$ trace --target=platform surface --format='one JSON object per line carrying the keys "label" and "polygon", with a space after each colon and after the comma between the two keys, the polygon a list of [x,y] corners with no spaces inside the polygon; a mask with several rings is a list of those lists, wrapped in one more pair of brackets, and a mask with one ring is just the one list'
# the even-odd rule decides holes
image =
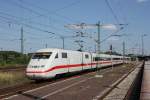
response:
{"label": "platform surface", "polygon": [[145,63],[143,76],[141,89],[140,100],[150,100],[150,61],[149,61],[145,62]]}

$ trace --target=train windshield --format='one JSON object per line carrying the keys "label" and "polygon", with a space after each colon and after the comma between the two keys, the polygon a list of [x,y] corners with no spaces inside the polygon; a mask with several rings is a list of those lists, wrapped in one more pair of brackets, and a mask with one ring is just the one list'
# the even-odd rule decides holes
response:
{"label": "train windshield", "polygon": [[53,52],[41,52],[39,53],[35,53],[32,57],[32,59],[49,59],[52,53]]}

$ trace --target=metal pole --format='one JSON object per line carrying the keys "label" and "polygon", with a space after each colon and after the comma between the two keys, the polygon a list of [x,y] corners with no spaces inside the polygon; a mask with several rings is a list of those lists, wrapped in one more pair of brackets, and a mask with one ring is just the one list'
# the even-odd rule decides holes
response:
{"label": "metal pole", "polygon": [[144,43],[143,39],[144,35],[141,36],[142,42],[142,56],[144,56]]}
{"label": "metal pole", "polygon": [[113,72],[113,63],[112,52],[112,48],[113,48],[111,43],[110,47],[110,51],[111,59],[112,70]]}
{"label": "metal pole", "polygon": [[94,45],[95,52],[96,54],[97,47],[96,49],[96,45]]}
{"label": "metal pole", "polygon": [[123,64],[125,61],[124,62],[125,57],[125,42],[123,40]]}
{"label": "metal pole", "polygon": [[23,55],[24,51],[24,38],[23,31],[23,27],[21,27],[21,52]]}
{"label": "metal pole", "polygon": [[[100,53],[100,22],[99,20],[97,24],[98,29],[98,33],[97,46],[97,54],[101,54]],[[97,63],[97,71],[98,69],[99,63]],[[100,59],[99,55],[97,55],[99,57]]]}
{"label": "metal pole", "polygon": [[45,45],[45,48],[47,48],[47,42]]}
{"label": "metal pole", "polygon": [[64,49],[65,48],[64,45],[65,45],[64,42],[64,37],[62,36],[59,37],[62,39],[62,48]]}
{"label": "metal pole", "polygon": [[[101,58],[100,57],[100,55],[99,56],[98,54],[100,54],[100,21],[99,20],[97,24],[98,30],[98,36],[97,43],[97,57]],[[96,65],[97,69],[97,75],[96,73],[95,77],[103,77],[103,75],[99,75],[98,68],[98,67],[100,64],[98,62],[100,61],[97,61],[97,66]]]}
{"label": "metal pole", "polygon": [[63,43],[63,50],[64,48],[64,37],[62,37]]}
{"label": "metal pole", "polygon": [[98,27],[98,35],[97,48],[98,50],[97,51],[99,55],[100,51],[100,22],[99,20],[97,25]]}

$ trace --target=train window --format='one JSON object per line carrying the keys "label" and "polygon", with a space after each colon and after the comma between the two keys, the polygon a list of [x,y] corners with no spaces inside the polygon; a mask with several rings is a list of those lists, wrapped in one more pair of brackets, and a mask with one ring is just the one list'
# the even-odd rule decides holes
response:
{"label": "train window", "polygon": [[87,60],[89,57],[89,55],[86,54],[85,57]]}
{"label": "train window", "polygon": [[55,57],[56,58],[58,58],[58,52]]}
{"label": "train window", "polygon": [[107,60],[111,60],[111,58],[107,58]]}
{"label": "train window", "polygon": [[98,61],[103,60],[99,57],[95,57],[94,56],[93,61]]}
{"label": "train window", "polygon": [[113,58],[113,60],[120,60],[120,58]]}
{"label": "train window", "polygon": [[52,52],[41,52],[39,53],[35,53],[32,57],[32,59],[47,59],[51,56]]}
{"label": "train window", "polygon": [[103,60],[108,61],[106,60],[111,60],[111,58],[106,58],[105,57],[101,58]]}
{"label": "train window", "polygon": [[67,53],[62,53],[62,58],[67,58]]}

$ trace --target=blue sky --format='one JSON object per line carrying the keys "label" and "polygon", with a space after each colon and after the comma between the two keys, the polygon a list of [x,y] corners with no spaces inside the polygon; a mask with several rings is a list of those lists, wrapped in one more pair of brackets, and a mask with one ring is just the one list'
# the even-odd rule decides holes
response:
{"label": "blue sky", "polygon": [[[141,34],[148,34],[144,38],[145,54],[150,54],[149,48],[150,36],[150,30],[149,26],[150,20],[149,21],[150,15],[150,0],[107,0],[112,8],[114,13],[117,18],[118,22],[117,22],[107,4],[105,0],[0,0],[0,48],[4,50],[11,50],[20,51],[20,28],[23,27],[24,29],[24,37],[25,39],[24,44],[26,53],[35,51],[39,49],[45,48],[46,43],[49,48],[62,48],[62,41],[59,36],[72,36],[76,35],[76,30],[69,29],[63,26],[70,24],[78,24],[83,23],[90,24],[94,24],[100,21],[102,25],[105,24],[129,24],[126,26],[124,26],[124,29],[115,34],[126,34],[125,36],[119,37],[112,37],[107,40],[101,44],[101,51],[105,51],[109,49],[109,45],[112,44],[115,51],[122,52],[122,42],[125,41],[126,47],[126,53],[141,53]],[[76,50],[80,47],[74,42],[80,38],[65,38],[65,48],[68,49]],[[91,39],[87,38],[83,38],[84,42],[84,51],[94,51],[95,47],[95,42]],[[83,29],[84,35],[90,35],[94,38],[98,37],[96,36],[97,28],[93,29]],[[101,40],[102,40],[109,36],[109,35],[115,31],[105,30],[101,29]],[[47,32],[52,32],[56,34],[54,35]]]}

